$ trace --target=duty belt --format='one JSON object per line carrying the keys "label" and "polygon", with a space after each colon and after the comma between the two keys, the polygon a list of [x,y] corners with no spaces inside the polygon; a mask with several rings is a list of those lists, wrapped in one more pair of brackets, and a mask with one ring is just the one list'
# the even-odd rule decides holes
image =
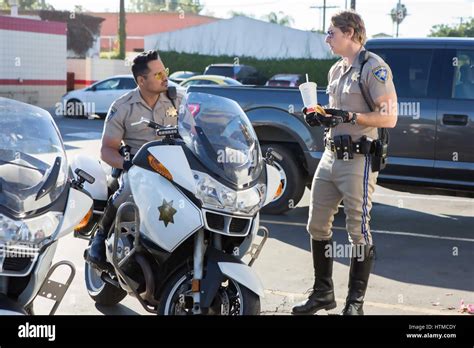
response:
{"label": "duty belt", "polygon": [[[363,140],[365,141],[353,142],[351,143],[352,147],[351,151],[352,153],[363,154],[369,154],[373,153],[372,141],[370,140]],[[324,140],[325,144],[325,147],[329,150],[333,152],[337,152],[336,146],[333,140],[329,138],[328,138]],[[349,152],[349,149],[345,148],[346,149],[342,149],[342,152]]]}

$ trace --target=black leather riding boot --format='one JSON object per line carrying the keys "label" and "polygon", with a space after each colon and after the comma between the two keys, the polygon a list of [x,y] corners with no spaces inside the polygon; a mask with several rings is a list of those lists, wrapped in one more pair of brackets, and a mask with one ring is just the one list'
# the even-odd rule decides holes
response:
{"label": "black leather riding boot", "polygon": [[87,251],[86,260],[93,265],[102,269],[107,268],[105,244],[105,241],[108,235],[108,233],[114,221],[116,214],[117,210],[110,199],[105,209],[104,214],[99,222],[99,226],[97,231],[90,246]]}
{"label": "black leather riding boot", "polygon": [[349,280],[349,287],[345,305],[341,315],[364,315],[363,308],[363,302],[368,283],[369,276],[371,272],[375,256],[375,246],[371,245],[358,245],[357,248],[360,248],[357,257],[352,257],[351,260]]}
{"label": "black leather riding boot", "polygon": [[[308,299],[292,308],[292,314],[297,315],[311,315],[322,309],[330,310],[336,308],[332,278],[333,262],[332,240],[318,241],[312,239],[312,251],[315,280],[312,291]],[[328,257],[325,253],[329,253]],[[326,246],[332,246],[329,248]]]}

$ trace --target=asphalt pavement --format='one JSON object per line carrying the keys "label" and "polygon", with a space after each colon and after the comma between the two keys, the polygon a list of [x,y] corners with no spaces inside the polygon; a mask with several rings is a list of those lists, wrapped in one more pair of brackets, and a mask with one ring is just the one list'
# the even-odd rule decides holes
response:
{"label": "asphalt pavement", "polygon": [[[430,314],[457,315],[461,300],[474,304],[474,199],[426,195],[417,195],[389,190],[377,185],[373,201],[371,228],[377,251],[375,267],[370,279],[364,307],[366,314],[399,315]],[[308,215],[309,193],[307,189],[301,202],[290,212],[280,216],[261,215],[261,224],[270,228],[270,237],[254,266],[265,287],[266,296],[262,300],[262,314],[274,315],[289,314],[293,304],[305,298],[305,291],[312,287],[313,275],[309,238],[305,227]],[[148,314],[135,298],[129,296],[118,305],[110,308],[98,306],[90,299],[85,288],[83,252],[87,245],[86,241],[77,239],[70,235],[60,240],[54,261],[69,260],[75,264],[78,273],[56,314]],[[99,157],[99,142],[103,126],[103,120],[65,119],[59,116],[56,120],[66,145],[68,157],[80,153]],[[348,257],[338,257],[334,264],[334,282],[338,306],[328,314],[337,314],[342,309],[347,291],[349,261]],[[342,246],[348,244],[344,214],[341,208],[334,221],[334,241]],[[38,299],[35,308],[37,314],[45,314],[51,305],[48,300]],[[58,279],[64,275],[58,272]]]}

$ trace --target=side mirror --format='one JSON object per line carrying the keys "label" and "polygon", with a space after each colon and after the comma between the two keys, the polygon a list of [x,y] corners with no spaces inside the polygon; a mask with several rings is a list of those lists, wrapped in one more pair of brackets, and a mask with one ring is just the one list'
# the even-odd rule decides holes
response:
{"label": "side mirror", "polygon": [[90,87],[89,86],[88,91],[96,91],[96,86],[95,85]]}

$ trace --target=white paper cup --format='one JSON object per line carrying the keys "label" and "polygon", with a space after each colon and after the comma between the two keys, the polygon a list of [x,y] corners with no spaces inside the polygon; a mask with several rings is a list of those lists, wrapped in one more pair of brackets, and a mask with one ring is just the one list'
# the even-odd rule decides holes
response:
{"label": "white paper cup", "polygon": [[304,106],[310,111],[314,110],[317,105],[317,84],[314,82],[304,82],[306,83],[302,83],[299,87],[300,91],[303,101]]}

